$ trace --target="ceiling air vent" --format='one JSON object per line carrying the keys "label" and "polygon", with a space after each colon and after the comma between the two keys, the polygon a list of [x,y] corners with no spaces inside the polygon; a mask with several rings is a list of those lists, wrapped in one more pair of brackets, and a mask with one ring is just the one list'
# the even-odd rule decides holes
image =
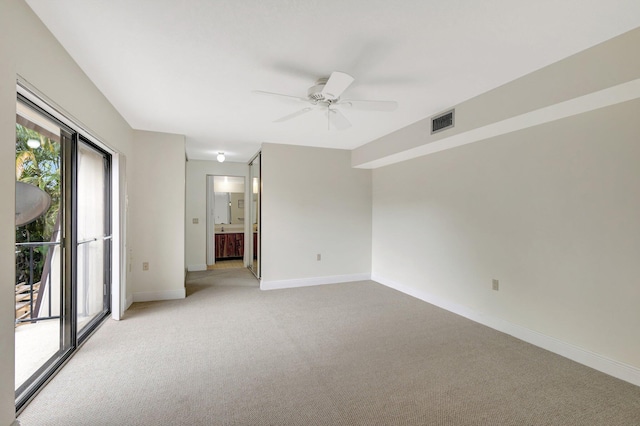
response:
{"label": "ceiling air vent", "polygon": [[432,125],[431,134],[432,134],[454,127],[455,123],[455,116],[454,114],[455,110],[454,109],[438,115],[432,118]]}

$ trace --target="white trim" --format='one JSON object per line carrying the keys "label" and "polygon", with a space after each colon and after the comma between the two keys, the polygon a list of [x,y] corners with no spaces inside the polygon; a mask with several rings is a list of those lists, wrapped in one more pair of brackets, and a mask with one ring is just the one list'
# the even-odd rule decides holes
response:
{"label": "white trim", "polygon": [[117,153],[112,155],[111,172],[111,212],[112,227],[111,231],[112,239],[112,247],[111,298],[111,317],[115,320],[120,320],[123,312],[121,295],[124,285],[123,274],[121,272],[124,258],[122,252],[124,248],[122,243],[121,220],[122,213],[121,206],[122,195],[121,192],[121,181],[120,158]]}
{"label": "white trim", "polygon": [[260,280],[260,290],[270,290],[292,288],[330,284],[342,283],[349,282],[370,280],[371,276],[370,274],[350,274],[348,275],[342,275],[318,277],[286,280],[276,280],[270,281]]}
{"label": "white trim", "polygon": [[133,304],[134,300],[133,294],[126,297],[125,304],[125,311]]}
{"label": "white trim", "polygon": [[188,272],[201,271],[206,271],[207,269],[207,265],[205,264],[199,264],[197,265],[188,265],[187,270]]}
{"label": "white trim", "polygon": [[184,288],[177,290],[165,290],[161,291],[141,292],[133,293],[133,302],[143,302],[165,300],[184,299],[186,296],[186,291]]}
{"label": "white trim", "polygon": [[[127,254],[130,251],[127,245],[128,200],[127,189],[127,158],[123,153],[114,154],[114,158],[117,157],[119,177],[118,178],[119,209],[118,213],[120,217],[118,233],[120,252],[120,267],[119,271],[120,279],[120,300],[117,302],[120,307],[120,316],[124,315],[124,313],[128,308],[132,302],[132,297],[127,298],[127,291],[129,286],[127,278],[129,269],[127,266],[129,261]],[[131,300],[128,305],[129,299]]]}
{"label": "white trim", "polygon": [[[215,265],[215,225],[214,207],[215,197],[213,196],[214,190],[213,186],[214,184],[214,175],[206,174],[206,212],[205,216],[206,226],[206,234],[205,238],[206,248],[206,261],[208,265]],[[209,236],[214,236],[213,239]]]}
{"label": "white trim", "polygon": [[12,423],[11,426],[20,426],[20,424],[19,420],[15,419]]}
{"label": "white trim", "polygon": [[384,278],[374,273],[370,279],[374,281],[469,319],[554,353],[609,375],[636,385],[640,387],[640,369],[600,355],[552,337],[513,323],[475,311],[461,305],[456,304],[418,289],[413,288]]}

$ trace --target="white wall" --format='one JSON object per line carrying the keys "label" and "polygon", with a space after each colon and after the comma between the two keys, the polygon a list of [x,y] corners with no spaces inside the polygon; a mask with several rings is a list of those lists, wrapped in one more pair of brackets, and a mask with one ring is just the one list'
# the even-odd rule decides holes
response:
{"label": "white wall", "polygon": [[10,39],[10,30],[15,27],[9,23],[12,17],[5,13],[5,1],[2,5],[3,12],[0,16],[0,142],[0,197],[3,201],[0,206],[0,355],[3,361],[0,365],[0,425],[10,425],[15,418],[14,393],[14,366],[15,356],[14,336],[15,302],[15,205],[10,201],[15,199],[15,143],[11,142],[15,140],[15,74],[16,62],[12,47],[8,44]]}
{"label": "white wall", "polygon": [[[243,176],[248,183],[248,165],[244,163],[227,162],[221,163],[213,161],[189,160],[186,165],[187,186],[186,193],[186,264],[189,271],[206,270],[206,203],[207,175]],[[193,218],[198,218],[198,224],[193,224]]]}
{"label": "white wall", "polygon": [[[371,171],[354,169],[350,165],[350,151],[274,144],[263,144],[261,162],[263,186],[261,232],[262,288],[272,288],[325,283],[362,279],[369,276],[371,265]],[[321,261],[316,260],[316,254],[321,254]]]}
{"label": "white wall", "polygon": [[[373,172],[373,279],[470,314],[484,322],[501,321],[548,336],[604,358],[628,366],[626,380],[638,382],[640,370],[640,310],[637,305],[640,298],[640,199],[637,195],[640,184],[640,101],[632,101],[484,141],[378,169]],[[499,279],[499,291],[492,291],[492,279]]]}
{"label": "white wall", "polygon": [[[161,300],[185,297],[184,277],[185,223],[185,136],[143,131],[134,131],[134,154],[137,161],[131,176],[131,183],[129,201],[131,209],[128,231],[132,235],[131,278],[133,285],[133,301]],[[143,272],[143,262],[149,262],[149,270]]]}
{"label": "white wall", "polygon": [[0,350],[3,361],[0,365],[0,425],[9,425],[15,417],[14,394],[14,277],[14,193],[15,125],[16,79],[18,74],[41,92],[85,125],[111,147],[127,156],[128,160],[132,160],[132,130],[57,42],[22,0],[2,0],[0,18],[0,137],[0,197],[3,201],[0,207],[0,287]]}
{"label": "white wall", "polygon": [[[376,280],[640,386],[640,310],[636,307],[639,298],[640,202],[634,195],[640,182],[639,149],[640,56],[636,54],[640,39],[640,29],[636,29],[456,106],[456,128],[430,136],[427,119],[352,151],[353,164],[365,166],[398,163],[374,170],[372,276]],[[492,279],[499,279],[500,291],[491,291]],[[430,155],[407,160],[421,153]],[[441,152],[439,147],[455,147]]]}

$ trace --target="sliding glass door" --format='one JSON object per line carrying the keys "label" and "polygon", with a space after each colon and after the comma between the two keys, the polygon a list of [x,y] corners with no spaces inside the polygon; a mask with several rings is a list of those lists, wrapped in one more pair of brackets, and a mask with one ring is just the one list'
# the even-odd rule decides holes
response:
{"label": "sliding glass door", "polygon": [[70,126],[49,113],[38,103],[19,94],[16,110],[16,256],[15,377],[16,405],[18,409],[27,402],[110,311],[111,255],[111,190],[110,186],[111,156],[91,142]]}

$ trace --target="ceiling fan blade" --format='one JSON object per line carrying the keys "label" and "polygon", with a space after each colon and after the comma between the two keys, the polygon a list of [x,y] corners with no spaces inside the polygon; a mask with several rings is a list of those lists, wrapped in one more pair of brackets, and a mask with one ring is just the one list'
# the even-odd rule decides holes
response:
{"label": "ceiling fan blade", "polygon": [[328,109],[328,115],[330,124],[334,126],[338,130],[344,130],[352,126],[347,118],[339,111],[335,109]]}
{"label": "ceiling fan blade", "polygon": [[289,114],[280,118],[276,120],[274,120],[274,124],[276,122],[282,122],[295,118],[308,112],[314,109],[310,107],[306,107],[291,114]]}
{"label": "ceiling fan blade", "polygon": [[387,101],[365,100],[341,100],[336,104],[343,107],[350,108],[355,110],[374,111],[395,111],[399,104],[395,101]]}
{"label": "ceiling fan blade", "polygon": [[308,98],[303,98],[296,96],[289,95],[277,93],[258,90],[253,90],[252,93],[256,94],[272,96],[281,97],[287,98],[300,101],[308,102]]}
{"label": "ceiling fan blade", "polygon": [[348,74],[342,72],[334,71],[329,78],[322,91],[322,94],[326,97],[332,99],[336,99],[340,97],[343,92],[347,89],[354,80],[354,78]]}

